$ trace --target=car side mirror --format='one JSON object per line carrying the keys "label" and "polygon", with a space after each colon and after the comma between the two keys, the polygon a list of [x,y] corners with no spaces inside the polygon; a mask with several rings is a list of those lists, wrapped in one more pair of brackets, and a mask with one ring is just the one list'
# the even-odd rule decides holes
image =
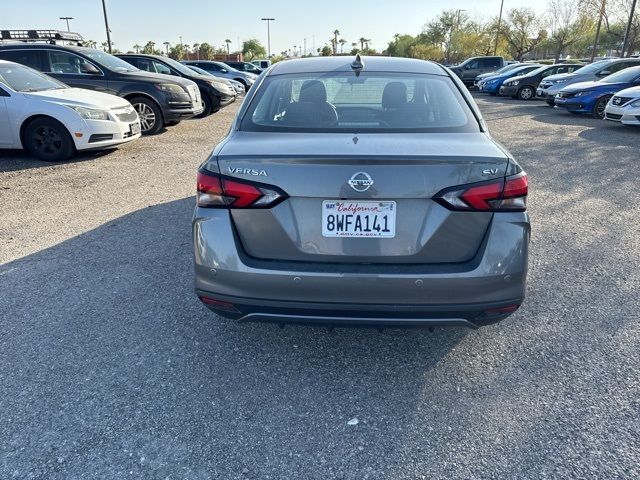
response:
{"label": "car side mirror", "polygon": [[92,64],[88,63],[82,63],[80,66],[80,70],[82,74],[99,75],[101,71]]}
{"label": "car side mirror", "polygon": [[608,70],[599,71],[597,75],[602,77],[610,75],[612,73]]}
{"label": "car side mirror", "polygon": [[470,70],[472,68],[470,64],[466,65],[465,68],[466,70]]}

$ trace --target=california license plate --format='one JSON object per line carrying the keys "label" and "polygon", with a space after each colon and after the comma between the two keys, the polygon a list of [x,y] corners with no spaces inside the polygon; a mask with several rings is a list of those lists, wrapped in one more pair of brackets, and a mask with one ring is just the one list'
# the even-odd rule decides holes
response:
{"label": "california license plate", "polygon": [[322,204],[322,233],[324,237],[354,237],[377,238],[395,238],[396,226],[396,201],[359,201],[325,200]]}
{"label": "california license plate", "polygon": [[131,135],[135,135],[141,132],[141,128],[140,123],[136,122],[137,123],[131,123],[130,125],[130,129]]}

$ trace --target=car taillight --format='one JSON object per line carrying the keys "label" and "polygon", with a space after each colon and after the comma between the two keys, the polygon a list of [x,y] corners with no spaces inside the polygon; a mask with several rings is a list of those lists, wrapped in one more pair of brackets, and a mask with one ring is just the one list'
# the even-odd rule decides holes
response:
{"label": "car taillight", "polygon": [[203,170],[199,170],[197,174],[197,203],[198,207],[215,208],[271,208],[287,198],[286,193],[276,187],[257,183],[239,180]]}
{"label": "car taillight", "polygon": [[526,199],[528,192],[528,183],[526,174],[523,172],[517,175],[490,181],[458,186],[445,189],[437,194],[433,199],[450,210],[463,211],[526,211]]}

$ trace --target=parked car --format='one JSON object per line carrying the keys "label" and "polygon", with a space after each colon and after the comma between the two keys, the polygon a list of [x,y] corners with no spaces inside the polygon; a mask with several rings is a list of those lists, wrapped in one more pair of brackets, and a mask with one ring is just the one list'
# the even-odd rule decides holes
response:
{"label": "parked car", "polygon": [[141,71],[128,63],[103,51],[89,48],[67,45],[13,42],[0,45],[0,59],[16,62],[36,69],[72,87],[81,88],[117,95],[127,100],[135,107],[141,120],[142,134],[156,134],[167,124],[174,123],[200,114],[203,110],[198,87],[193,81],[183,78]]}
{"label": "parked car", "polygon": [[570,73],[580,68],[583,65],[577,64],[556,64],[552,65],[544,65],[526,74],[516,76],[505,81],[499,89],[500,96],[509,96],[523,100],[527,100],[534,99],[536,95],[536,90],[542,79],[551,75]]}
{"label": "parked car", "polygon": [[140,123],[134,107],[125,99],[109,94],[70,87],[33,69],[17,63],[0,60],[0,148],[26,149],[31,155],[46,161],[60,161],[68,159],[77,151],[110,148],[140,138]]}
{"label": "parked car", "polygon": [[243,84],[246,92],[252,86],[258,75],[237,70],[221,62],[205,60],[196,60],[194,61],[183,61],[182,63],[186,65],[190,65],[199,67],[215,76],[232,79]]}
{"label": "parked car", "polygon": [[243,84],[235,80],[225,78],[213,75],[209,72],[193,65],[184,65],[188,68],[196,73],[210,77],[216,78],[217,80],[226,84],[232,87],[235,91],[236,97],[243,96],[246,92]]}
{"label": "parked car", "polygon": [[610,59],[599,61],[589,64],[574,71],[575,72],[549,76],[542,80],[537,90],[536,97],[544,99],[549,106],[555,105],[555,95],[563,88],[574,83],[589,81],[597,81],[609,75],[630,67],[640,65],[640,60],[636,59]]}
{"label": "parked car", "polygon": [[640,66],[628,68],[608,76],[603,79],[596,82],[582,82],[569,85],[560,90],[556,95],[555,102],[557,106],[565,108],[572,113],[587,113],[597,118],[604,118],[606,105],[615,93],[628,88],[640,86]]}
{"label": "parked car", "polygon": [[512,62],[514,63],[509,63],[497,70],[489,72],[484,73],[479,75],[474,79],[473,86],[476,87],[479,82],[484,79],[493,76],[508,72],[509,71],[522,65],[518,62]]}
{"label": "parked car", "polygon": [[467,85],[472,85],[476,77],[481,74],[498,70],[506,65],[503,57],[497,56],[480,56],[478,57],[472,57],[457,65],[451,66],[450,70],[454,73]]}
{"label": "parked car", "polygon": [[209,115],[234,102],[236,96],[235,89],[230,85],[224,83],[215,77],[202,75],[195,72],[184,65],[170,58],[158,55],[134,54],[122,54],[116,56],[126,61],[141,70],[149,72],[170,75],[185,78],[192,81],[198,86],[203,104],[204,110],[199,116],[204,117]]}
{"label": "parked car", "polygon": [[524,75],[541,67],[539,64],[522,64],[517,67],[501,74],[486,78],[478,83],[478,91],[494,95],[498,94],[500,88],[506,80],[519,75]]}
{"label": "parked car", "polygon": [[251,63],[256,66],[263,71],[270,67],[272,64],[271,60],[265,59],[256,59],[258,60],[253,60],[249,63]]}
{"label": "parked car", "polygon": [[248,62],[234,61],[224,61],[223,63],[237,70],[254,74],[259,75],[264,71],[257,66],[253,64]]}
{"label": "parked car", "polygon": [[228,134],[201,166],[197,175],[197,203],[193,224],[196,293],[205,305],[221,315],[246,321],[258,321],[372,325],[461,325],[472,327],[493,323],[513,313],[524,299],[530,226],[526,210],[527,177],[511,155],[489,135],[477,105],[459,78],[437,63],[408,58],[335,56],[309,58],[277,63],[264,73],[246,98]]}
{"label": "parked car", "polygon": [[640,87],[632,87],[618,92],[613,96],[607,105],[605,111],[605,119],[622,123],[624,125],[640,126]]}

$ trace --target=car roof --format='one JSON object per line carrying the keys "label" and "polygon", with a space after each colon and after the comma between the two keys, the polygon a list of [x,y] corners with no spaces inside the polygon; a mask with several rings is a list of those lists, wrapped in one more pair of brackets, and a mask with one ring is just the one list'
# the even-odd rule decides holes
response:
{"label": "car roof", "polygon": [[[356,58],[355,56],[332,56],[330,57],[318,57],[281,61],[272,66],[266,75],[280,75],[313,72],[354,72],[351,66]],[[362,56],[361,60],[364,65],[362,71],[415,73],[442,75],[448,75],[443,67],[435,63],[423,60],[397,57],[369,56]]]}
{"label": "car roof", "polygon": [[86,47],[74,45],[50,44],[46,43],[37,43],[17,42],[9,44],[4,44],[0,41],[0,49],[64,49],[73,50],[79,52],[86,50],[96,50],[89,47]]}

